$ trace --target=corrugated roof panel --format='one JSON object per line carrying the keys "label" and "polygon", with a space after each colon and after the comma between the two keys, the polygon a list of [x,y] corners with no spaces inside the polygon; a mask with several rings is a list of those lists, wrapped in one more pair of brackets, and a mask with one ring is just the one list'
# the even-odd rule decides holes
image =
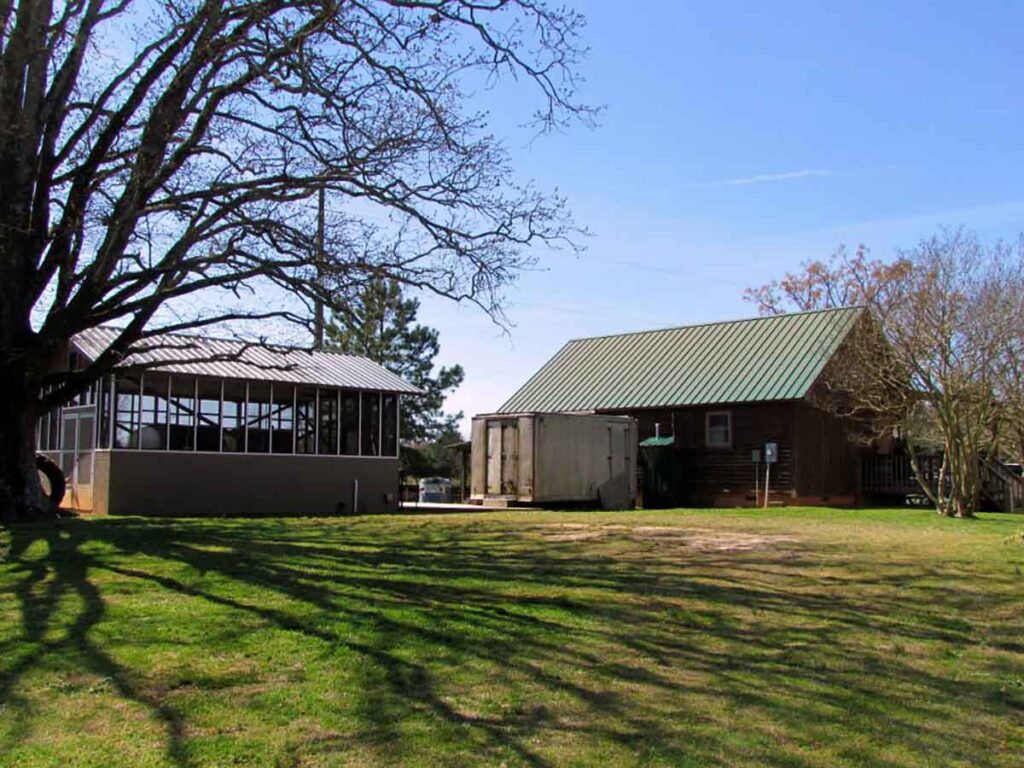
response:
{"label": "corrugated roof panel", "polygon": [[638,447],[661,447],[674,445],[674,436],[668,436],[666,437],[650,437],[640,442]]}
{"label": "corrugated roof panel", "polygon": [[[267,347],[236,341],[177,334],[167,334],[143,341],[118,367],[158,362],[152,369],[173,373],[221,378],[259,380],[421,395],[421,390],[374,362],[364,357],[326,352],[312,352],[293,348]],[[84,331],[74,337],[73,343],[87,357],[95,359],[118,337],[120,329],[101,327]]]}
{"label": "corrugated roof panel", "polygon": [[564,411],[656,407],[799,399],[806,394],[863,310],[855,307],[571,340],[516,392],[497,412]]}

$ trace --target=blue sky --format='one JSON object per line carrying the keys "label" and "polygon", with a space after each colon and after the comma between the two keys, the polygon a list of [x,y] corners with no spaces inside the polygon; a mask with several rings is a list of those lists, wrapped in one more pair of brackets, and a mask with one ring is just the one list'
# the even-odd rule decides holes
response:
{"label": "blue sky", "polygon": [[425,299],[420,320],[441,330],[442,361],[462,363],[467,382],[449,399],[449,408],[470,414],[493,410],[566,341],[573,337],[748,316],[754,309],[742,301],[741,292],[846,244],[864,243],[880,258],[912,245],[941,225],[968,225],[987,239],[1013,238],[1024,229],[1024,53],[1024,3],[840,3],[622,2],[589,0],[575,5],[589,17],[585,37],[592,50],[584,69],[587,100],[607,106],[597,130],[581,128],[532,142],[514,125],[529,113],[525,91],[501,88],[496,94],[494,130],[505,137],[521,179],[567,193],[576,219],[593,231],[582,256],[538,250],[540,269],[524,275],[509,295],[508,318],[514,325],[505,335],[478,311]]}

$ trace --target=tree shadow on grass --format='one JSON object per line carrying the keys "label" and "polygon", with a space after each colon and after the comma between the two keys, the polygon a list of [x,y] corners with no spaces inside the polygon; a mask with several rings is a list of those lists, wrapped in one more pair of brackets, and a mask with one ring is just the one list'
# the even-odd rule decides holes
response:
{"label": "tree shadow on grass", "polygon": [[[943,620],[934,603],[949,597],[924,585],[911,601],[900,595],[914,564],[893,562],[859,582],[814,574],[822,553],[691,554],[690,558],[656,548],[549,542],[512,527],[416,523],[386,527],[370,523],[94,520],[12,529],[10,559],[15,567],[24,645],[34,650],[1,665],[0,697],[28,719],[27,703],[16,695],[16,682],[44,656],[70,644],[84,667],[113,681],[121,697],[144,705],[164,727],[169,761],[189,765],[186,722],[164,694],[139,683],[140,674],[119,664],[88,635],[106,617],[102,594],[90,576],[114,575],[256,620],[269,630],[298,633],[326,649],[343,649],[366,666],[356,707],[364,725],[358,733],[317,737],[304,747],[326,752],[351,748],[355,740],[400,759],[404,723],[419,718],[432,727],[456,733],[465,752],[542,767],[553,759],[535,745],[539,734],[562,733],[676,764],[718,762],[732,749],[697,702],[716,700],[728,711],[760,713],[748,721],[750,762],[797,767],[817,764],[797,749],[773,748],[776,727],[808,744],[827,745],[851,763],[863,762],[863,740],[849,749],[830,744],[838,719],[852,734],[869,739],[884,735],[925,760],[929,753],[980,765],[998,764],[999,755],[985,756],[985,736],[921,726],[948,721],[953,706],[1014,713],[992,697],[992,686],[949,679],[883,648],[873,649],[854,636],[965,648],[975,641],[970,623]],[[446,672],[473,665],[487,670],[496,683],[528,691],[524,702],[492,713],[454,702]],[[65,594],[78,595],[82,606],[59,642],[44,639],[59,619],[56,608]],[[50,547],[46,559],[26,555],[37,540]],[[876,765],[901,765],[879,752],[868,761]],[[853,586],[870,587],[870,598],[859,597]]]}
{"label": "tree shadow on grass", "polygon": [[[10,708],[17,723],[12,730],[16,738],[27,730],[30,713],[29,702],[14,689],[22,676],[54,654],[71,652],[78,666],[75,673],[90,673],[111,682],[121,697],[144,706],[162,725],[166,733],[167,757],[176,766],[192,766],[185,752],[182,717],[174,709],[147,691],[136,681],[137,673],[124,667],[89,637],[90,631],[105,618],[105,604],[100,592],[89,577],[89,570],[103,567],[98,559],[80,551],[83,530],[78,523],[60,522],[9,526],[10,545],[7,557],[17,580],[15,588],[22,616],[22,637],[16,642],[21,654],[5,655],[0,667],[0,700]],[[81,605],[76,615],[64,622],[58,614],[59,604],[68,597],[77,597]],[[46,547],[46,557],[27,557],[29,549],[41,545]]]}

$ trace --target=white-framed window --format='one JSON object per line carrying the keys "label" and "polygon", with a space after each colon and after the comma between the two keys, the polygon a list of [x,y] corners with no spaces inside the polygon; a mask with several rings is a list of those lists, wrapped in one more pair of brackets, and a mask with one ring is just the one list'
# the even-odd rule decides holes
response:
{"label": "white-framed window", "polygon": [[711,411],[706,414],[706,446],[711,447],[732,447],[732,420],[730,411]]}

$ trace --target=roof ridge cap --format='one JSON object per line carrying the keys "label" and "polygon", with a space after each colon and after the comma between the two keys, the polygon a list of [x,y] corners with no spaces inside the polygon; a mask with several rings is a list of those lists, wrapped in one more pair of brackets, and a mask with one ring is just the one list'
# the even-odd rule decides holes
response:
{"label": "roof ridge cap", "polygon": [[640,330],[575,337],[569,339],[565,345],[580,341],[584,341],[659,333],[671,331],[754,322],[764,322],[780,318],[839,312],[861,311],[866,309],[866,305],[851,305],[842,307],[833,307],[815,310],[804,310],[796,312],[788,312],[771,315],[711,321]]}

